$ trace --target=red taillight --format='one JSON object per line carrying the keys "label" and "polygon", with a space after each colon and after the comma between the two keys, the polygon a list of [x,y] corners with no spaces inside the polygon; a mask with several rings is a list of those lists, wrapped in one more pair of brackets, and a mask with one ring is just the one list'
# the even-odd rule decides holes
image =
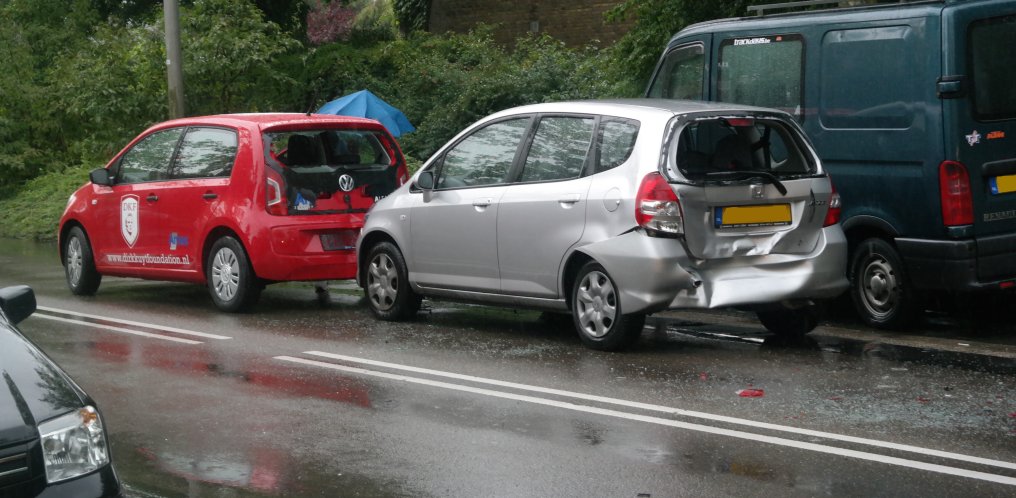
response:
{"label": "red taillight", "polygon": [[670,186],[659,173],[654,172],[645,176],[639,188],[636,199],[636,210],[635,214],[637,223],[649,232],[664,235],[678,235],[683,234],[683,219],[680,203]]}
{"label": "red taillight", "polygon": [[836,190],[834,185],[830,181],[831,193],[828,203],[828,209],[824,221],[823,227],[827,227],[839,223],[841,216],[841,200],[840,196]]}
{"label": "red taillight", "polygon": [[954,161],[943,161],[939,167],[940,192],[943,222],[945,226],[969,225],[973,223],[973,209],[969,175],[965,166],[961,163]]}
{"label": "red taillight", "polygon": [[269,214],[283,216],[288,214],[287,201],[282,188],[282,178],[276,173],[270,169],[266,169],[266,209]]}

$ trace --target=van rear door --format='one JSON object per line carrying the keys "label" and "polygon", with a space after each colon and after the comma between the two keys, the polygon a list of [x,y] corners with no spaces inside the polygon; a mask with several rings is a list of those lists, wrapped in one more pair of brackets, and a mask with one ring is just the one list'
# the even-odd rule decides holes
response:
{"label": "van rear door", "polygon": [[[977,242],[977,272],[979,280],[987,282],[1010,278],[1016,271],[1012,254],[1016,249],[1016,97],[1013,68],[1016,63],[1016,1],[952,4],[943,11],[944,75],[938,91],[943,97],[946,151],[955,151],[955,157],[946,157],[964,165],[969,174],[973,216],[973,235]],[[943,192],[943,221],[949,226],[947,196]],[[940,178],[943,188],[948,189],[949,180]],[[949,164],[942,164],[941,171],[948,169]],[[963,75],[957,79],[948,75]]]}
{"label": "van rear door", "polygon": [[[1016,61],[1016,1],[957,4],[944,10],[945,60],[943,82],[939,82],[939,92],[944,98],[946,151],[956,151],[953,159],[965,165],[970,176],[974,215],[974,234],[977,238],[1006,233],[1016,233],[1016,94],[1013,90]],[[957,79],[949,75],[963,75]],[[960,80],[956,84],[948,80]]]}

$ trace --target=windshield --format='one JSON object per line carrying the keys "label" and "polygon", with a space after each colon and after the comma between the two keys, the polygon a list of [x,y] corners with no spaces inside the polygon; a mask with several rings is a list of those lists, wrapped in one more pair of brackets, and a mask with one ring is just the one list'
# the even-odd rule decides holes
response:
{"label": "windshield", "polygon": [[792,130],[778,120],[739,118],[708,118],[691,121],[681,128],[676,143],[671,145],[668,161],[668,168],[672,179],[678,179],[674,169],[680,172],[680,177],[694,182],[710,178],[740,177],[740,173],[763,173],[777,177],[789,177],[810,175],[817,172],[817,166],[810,154],[798,143]]}
{"label": "windshield", "polygon": [[1016,117],[1016,92],[1013,91],[1012,68],[1016,66],[1016,51],[1011,50],[1016,43],[1016,16],[1010,16],[988,19],[974,23],[970,29],[971,65],[973,80],[975,113],[978,119],[985,120],[1007,119]]}
{"label": "windshield", "polygon": [[310,130],[275,131],[264,134],[265,162],[269,178],[280,183],[280,199],[286,199],[286,214],[325,214],[366,211],[374,201],[391,193],[397,186],[397,149],[386,135],[372,130],[325,129]]}

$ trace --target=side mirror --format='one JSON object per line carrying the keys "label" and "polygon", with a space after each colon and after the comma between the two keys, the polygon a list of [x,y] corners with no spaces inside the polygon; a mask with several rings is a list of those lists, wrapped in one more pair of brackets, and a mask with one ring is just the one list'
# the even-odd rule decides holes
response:
{"label": "side mirror", "polygon": [[109,171],[104,168],[97,168],[99,169],[92,170],[89,175],[90,180],[93,184],[105,186],[112,186],[113,182],[109,175]]}
{"label": "side mirror", "polygon": [[0,288],[0,307],[11,323],[17,324],[32,315],[36,309],[36,300],[34,292],[30,286],[23,285]]}
{"label": "side mirror", "polygon": [[417,178],[416,184],[423,192],[423,198],[424,202],[430,202],[433,194],[434,183],[434,175],[432,171],[423,171]]}

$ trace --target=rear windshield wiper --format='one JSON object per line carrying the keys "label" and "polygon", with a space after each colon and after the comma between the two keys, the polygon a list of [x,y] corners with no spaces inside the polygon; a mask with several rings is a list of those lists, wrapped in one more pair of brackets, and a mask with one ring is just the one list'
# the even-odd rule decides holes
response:
{"label": "rear windshield wiper", "polygon": [[787,195],[787,189],[776,175],[766,171],[754,170],[746,170],[744,171],[718,171],[705,173],[707,177],[717,178],[736,179],[761,178],[765,179],[774,185],[781,195]]}

